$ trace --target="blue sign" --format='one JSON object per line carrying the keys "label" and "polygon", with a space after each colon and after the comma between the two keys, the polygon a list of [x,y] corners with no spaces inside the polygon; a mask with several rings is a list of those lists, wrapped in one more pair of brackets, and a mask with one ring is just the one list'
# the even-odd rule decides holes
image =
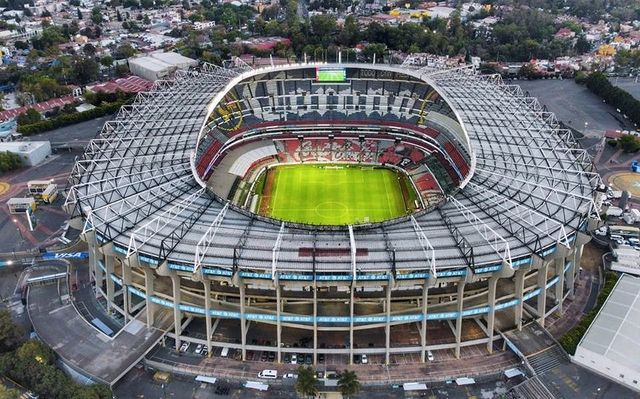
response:
{"label": "blue sign", "polygon": [[78,252],[62,253],[50,252],[46,252],[42,254],[42,259],[46,260],[69,259],[85,259],[89,257],[89,252]]}

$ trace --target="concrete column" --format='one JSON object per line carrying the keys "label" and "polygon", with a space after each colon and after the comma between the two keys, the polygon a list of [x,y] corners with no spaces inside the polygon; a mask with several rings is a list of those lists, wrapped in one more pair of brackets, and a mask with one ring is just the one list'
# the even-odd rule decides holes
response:
{"label": "concrete column", "polygon": [[240,315],[241,337],[241,342],[242,360],[246,361],[246,330],[245,307],[245,285],[241,278],[239,281],[240,305]]}
{"label": "concrete column", "polygon": [[100,291],[102,288],[103,283],[105,274],[99,264],[100,261],[104,262],[104,256],[99,251],[95,250],[96,251],[90,252],[90,260],[93,256],[95,266],[94,270],[95,274],[94,277],[95,285],[94,290],[95,288],[95,293],[96,299],[100,295]]}
{"label": "concrete column", "polygon": [[572,299],[574,298],[575,290],[575,276],[579,273],[580,267],[580,263],[582,255],[583,249],[583,245],[575,246],[573,259],[572,264],[568,271],[567,278],[567,284],[569,292],[568,298]]}
{"label": "concrete column", "polygon": [[564,271],[565,263],[565,259],[566,258],[562,257],[555,260],[555,273],[559,279],[555,286],[554,297],[555,302],[558,306],[557,310],[558,314],[563,314],[563,301],[562,299],[564,291],[564,284],[565,278]]}
{"label": "concrete column", "polygon": [[208,357],[211,357],[212,347],[211,339],[212,337],[212,323],[210,310],[211,306],[210,292],[211,288],[211,282],[205,277],[203,277],[204,292],[205,308],[205,315],[206,329],[207,343]]}
{"label": "concrete column", "polygon": [[[349,337],[349,363],[347,364],[353,365],[353,341],[354,331],[353,329],[354,325],[353,321],[354,315],[354,300],[355,280],[351,283],[350,292],[350,314]],[[355,276],[352,277],[355,279]]]}
{"label": "concrete column", "polygon": [[115,287],[114,282],[111,277],[114,272],[115,264],[115,258],[109,255],[105,255],[106,278],[107,300],[107,310],[109,314],[111,313],[113,301],[114,301],[114,297]]}
{"label": "concrete column", "polygon": [[391,333],[390,328],[391,306],[391,284],[392,280],[390,278],[386,287],[386,313],[385,336],[385,364],[390,364],[390,337]]}
{"label": "concrete column", "polygon": [[541,289],[537,302],[537,311],[539,319],[539,323],[543,328],[545,322],[546,300],[547,292],[546,287],[548,267],[548,262],[543,262],[542,266],[538,269],[537,282],[537,287]]}
{"label": "concrete column", "polygon": [[425,280],[423,287],[422,300],[422,316],[423,314],[421,329],[422,332],[421,337],[421,353],[422,363],[426,362],[426,354],[427,348],[426,350],[427,342],[426,338],[427,336],[427,321],[428,299],[428,280]]}
{"label": "concrete column", "polygon": [[313,289],[313,322],[314,326],[313,333],[313,347],[314,351],[313,355],[314,365],[316,365],[318,360],[317,358],[318,356],[317,350],[318,346],[317,327],[317,284],[314,278]]}
{"label": "concrete column", "polygon": [[277,351],[277,362],[281,364],[281,333],[282,335],[281,316],[282,307],[281,298],[281,286],[280,286],[277,274],[274,281],[276,290],[276,304],[277,308],[276,313],[276,329],[277,335],[276,339]]}
{"label": "concrete column", "polygon": [[520,269],[515,272],[515,298],[519,301],[514,307],[514,323],[517,327],[519,331],[522,330],[523,309],[524,303],[524,298],[523,300],[524,292],[524,278],[527,271]]}
{"label": "concrete column", "polygon": [[175,344],[176,346],[176,350],[179,350],[181,343],[181,335],[182,331],[181,320],[181,311],[179,307],[181,300],[180,282],[180,278],[177,274],[173,273],[170,277],[172,282],[173,297],[174,307],[174,332],[176,336]]}
{"label": "concrete column", "polygon": [[144,272],[145,277],[146,307],[146,311],[147,327],[151,327],[154,323],[155,311],[155,305],[151,299],[155,295],[154,286],[154,274],[152,269],[144,267]]}
{"label": "concrete column", "polygon": [[132,310],[131,299],[131,294],[128,289],[131,284],[131,268],[124,264],[126,263],[121,261],[122,279],[122,287],[124,318],[125,323],[127,323],[131,317]]}
{"label": "concrete column", "polygon": [[89,281],[96,281],[97,269],[96,249],[95,236],[87,240],[89,257],[88,265],[89,269]]}
{"label": "concrete column", "polygon": [[492,277],[488,280],[488,289],[487,300],[489,308],[487,319],[487,333],[489,339],[487,343],[487,350],[490,355],[493,351],[493,343],[495,320],[495,313],[496,291],[497,283],[500,278],[496,276]]}
{"label": "concrete column", "polygon": [[460,358],[461,339],[462,329],[462,313],[464,306],[464,290],[466,283],[465,281],[461,281],[458,283],[457,294],[457,307],[456,305],[457,316],[455,328],[456,329],[455,336],[456,343],[455,350],[455,357]]}

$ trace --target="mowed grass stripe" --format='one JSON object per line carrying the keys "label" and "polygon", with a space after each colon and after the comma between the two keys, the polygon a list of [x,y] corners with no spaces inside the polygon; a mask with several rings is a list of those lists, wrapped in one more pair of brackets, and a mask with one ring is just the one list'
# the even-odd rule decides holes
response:
{"label": "mowed grass stripe", "polygon": [[386,168],[322,164],[320,165],[298,164],[277,166],[268,172],[275,174],[272,192],[264,195],[272,195],[267,216],[283,220],[302,223],[315,224],[343,225],[382,221],[407,214],[401,190],[402,181],[398,179],[397,172]]}

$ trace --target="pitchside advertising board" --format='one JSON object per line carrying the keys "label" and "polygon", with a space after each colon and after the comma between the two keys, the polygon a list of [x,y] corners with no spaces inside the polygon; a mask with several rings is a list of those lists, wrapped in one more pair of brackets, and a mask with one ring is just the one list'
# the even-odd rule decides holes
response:
{"label": "pitchside advertising board", "polygon": [[69,259],[85,259],[89,257],[89,252],[73,252],[65,253],[59,252],[61,253],[55,252],[46,252],[42,254],[42,259],[46,260]]}

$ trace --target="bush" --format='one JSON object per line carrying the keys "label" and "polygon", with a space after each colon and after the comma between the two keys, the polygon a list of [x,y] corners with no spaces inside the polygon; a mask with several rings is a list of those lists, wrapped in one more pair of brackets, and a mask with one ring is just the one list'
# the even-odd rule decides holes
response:
{"label": "bush", "polygon": [[613,147],[615,147],[617,144],[617,140],[613,139],[607,141],[607,144]]}
{"label": "bush", "polygon": [[593,309],[586,314],[576,325],[559,339],[559,342],[568,354],[574,355],[578,344],[590,326],[594,319],[618,281],[619,275],[614,272],[607,272],[605,276],[605,283],[598,296],[596,304]]}

